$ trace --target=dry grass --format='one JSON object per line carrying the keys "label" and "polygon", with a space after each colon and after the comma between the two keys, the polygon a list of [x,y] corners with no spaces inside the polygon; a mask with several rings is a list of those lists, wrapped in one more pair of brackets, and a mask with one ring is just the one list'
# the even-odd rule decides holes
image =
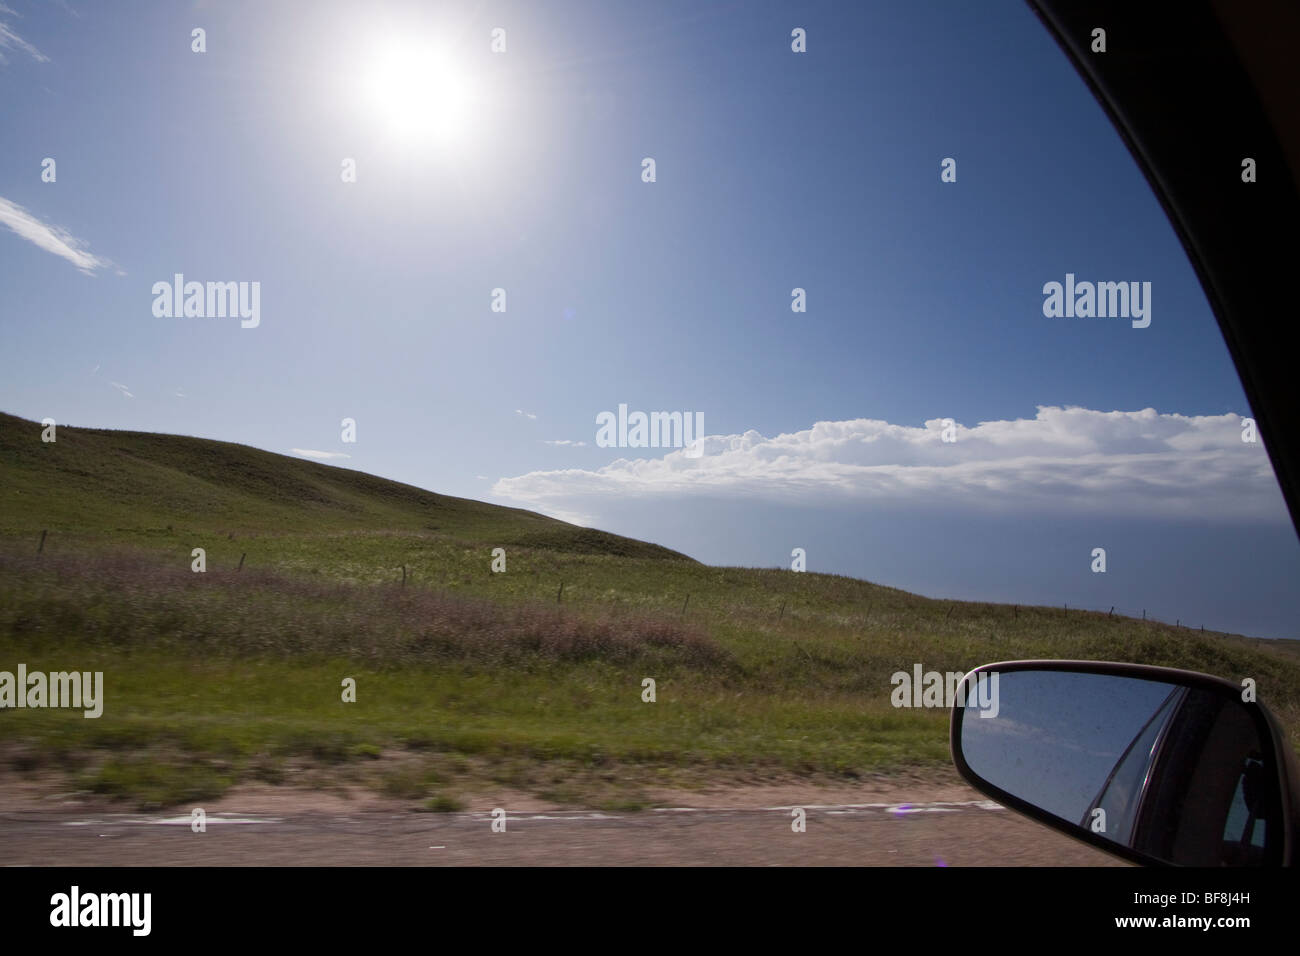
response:
{"label": "dry grass", "polygon": [[76,639],[87,644],[122,648],[165,648],[220,655],[343,656],[368,666],[461,660],[484,664],[516,664],[530,659],[560,662],[595,660],[617,665],[649,660],[671,661],[692,668],[724,667],[731,657],[699,628],[653,613],[578,612],[537,602],[506,603],[395,585],[365,586],[287,576],[262,570],[198,572],[161,564],[156,557],[132,554],[100,556],[0,556],[0,630],[18,638]]}

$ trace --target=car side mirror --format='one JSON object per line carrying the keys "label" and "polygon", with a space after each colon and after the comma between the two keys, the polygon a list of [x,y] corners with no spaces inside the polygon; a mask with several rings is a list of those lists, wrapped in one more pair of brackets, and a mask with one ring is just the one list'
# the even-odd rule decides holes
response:
{"label": "car side mirror", "polygon": [[1279,865],[1293,862],[1295,758],[1286,748],[1278,724],[1260,703],[1243,700],[1243,689],[1214,677],[1181,670],[1126,664],[1071,661],[1019,661],[986,665],[966,675],[959,687],[951,718],[951,752],[959,773],[981,793],[1038,821],[1133,862],[1162,865],[1221,866]]}

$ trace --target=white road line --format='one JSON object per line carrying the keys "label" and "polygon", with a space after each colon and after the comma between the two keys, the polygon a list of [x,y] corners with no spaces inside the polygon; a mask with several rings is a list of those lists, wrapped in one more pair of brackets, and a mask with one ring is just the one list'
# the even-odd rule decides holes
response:
{"label": "white road line", "polygon": [[[190,826],[195,818],[189,816],[160,818],[134,817],[111,817],[106,819],[62,822],[62,826],[98,826],[108,824],[124,824],[178,826]],[[265,818],[210,815],[205,817],[205,824],[233,824],[237,825],[272,824],[283,822],[283,818]]]}
{"label": "white road line", "polygon": [[[637,813],[615,814],[593,811],[563,811],[507,813],[506,820],[514,822],[545,821],[616,821],[641,818],[654,814],[686,814],[787,813],[796,809],[828,815],[850,815],[868,813],[888,813],[898,817],[926,813],[950,813],[968,810],[1001,811],[1004,807],[990,800],[940,801],[915,803],[811,804],[758,807],[682,807],[654,808]],[[60,822],[64,826],[107,826],[124,824],[158,826],[192,826],[192,816],[145,817],[126,815],[109,815],[103,818]],[[267,817],[209,814],[204,821],[210,825],[263,825],[291,822],[298,817]],[[446,816],[483,821],[494,819],[489,811],[473,811],[465,813],[453,813]],[[334,817],[336,822],[355,823],[352,817]],[[406,819],[405,815],[390,815],[394,819]]]}
{"label": "white road line", "polygon": [[755,809],[766,812],[788,812],[795,809],[812,810],[828,813],[848,813],[877,810],[898,814],[926,812],[955,812],[962,809],[1003,810],[1002,805],[986,800],[968,801],[942,801],[922,803],[881,803],[828,805],[808,804],[796,804],[755,808],[656,808],[650,812],[671,813],[744,812]]}

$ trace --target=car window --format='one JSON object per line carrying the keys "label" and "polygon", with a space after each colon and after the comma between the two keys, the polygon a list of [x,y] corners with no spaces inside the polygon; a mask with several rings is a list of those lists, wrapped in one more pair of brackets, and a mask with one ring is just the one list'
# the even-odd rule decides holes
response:
{"label": "car window", "polygon": [[[490,812],[520,793],[541,810],[663,808],[710,797],[726,806],[806,803],[821,780],[835,805],[937,805],[954,785],[946,722],[960,675],[991,661],[1031,658],[1123,660],[1212,672],[1266,703],[1290,731],[1300,718],[1300,545],[1243,388],[1204,292],[1167,216],[1103,109],[1031,10],[1021,1],[836,4],[383,3],[372,10],[332,0],[314,5],[0,7],[0,608],[0,702],[22,720],[0,754],[52,793],[68,785],[133,805],[172,808],[257,785],[355,788],[436,811]],[[1257,841],[1237,802],[1224,838]]]}

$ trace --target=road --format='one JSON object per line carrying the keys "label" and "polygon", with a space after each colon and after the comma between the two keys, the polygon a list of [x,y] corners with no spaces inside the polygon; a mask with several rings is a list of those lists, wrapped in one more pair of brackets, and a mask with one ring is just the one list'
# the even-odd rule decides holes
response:
{"label": "road", "polygon": [[57,809],[11,809],[0,814],[0,865],[176,866],[199,865],[418,865],[441,866],[491,865],[848,866],[1085,866],[1126,864],[970,794],[967,799],[804,806],[806,830],[794,833],[791,806],[699,807],[621,812],[508,810],[504,832],[494,832],[492,812],[426,813],[391,809],[314,810],[287,812],[205,811],[206,832],[193,832],[189,813],[110,813]]}

